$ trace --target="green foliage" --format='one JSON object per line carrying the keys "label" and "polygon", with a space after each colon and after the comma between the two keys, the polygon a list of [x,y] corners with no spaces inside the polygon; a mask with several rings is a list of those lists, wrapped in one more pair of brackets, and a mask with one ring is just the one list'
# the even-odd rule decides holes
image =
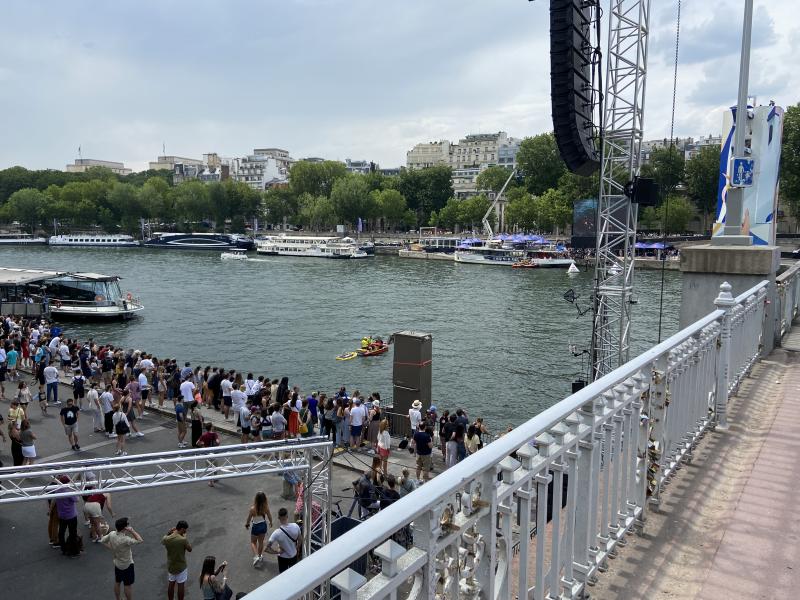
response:
{"label": "green foliage", "polygon": [[516,195],[509,203],[506,209],[506,220],[508,224],[515,225],[521,229],[531,231],[549,232],[567,225],[572,220],[572,203],[561,190],[551,189],[538,196],[527,193]]}
{"label": "green foliage", "polygon": [[716,206],[720,172],[720,146],[703,146],[690,160],[685,162],[685,181],[688,196],[705,216],[714,211]]}
{"label": "green foliage", "polygon": [[[491,191],[496,193],[500,191],[511,174],[511,169],[501,166],[494,165],[488,167],[478,174],[476,181],[478,191]],[[510,188],[516,187],[516,181],[512,178],[507,188],[506,194]]]}
{"label": "green foliage", "polygon": [[286,220],[296,217],[299,208],[297,198],[291,190],[286,188],[274,188],[264,192],[263,204],[265,219],[265,223],[274,225],[281,224]]}
{"label": "green foliage", "polygon": [[661,230],[661,220],[655,206],[647,206],[642,210],[638,216],[637,228],[640,230],[650,231]]}
{"label": "green foliage", "polygon": [[689,223],[697,216],[697,210],[693,203],[683,196],[673,195],[667,198],[659,207],[647,207],[642,210],[638,219],[638,230],[663,231],[666,224],[666,233],[683,233],[687,231]]}
{"label": "green foliage", "polygon": [[337,217],[331,199],[324,196],[313,196],[305,192],[298,200],[299,210],[297,218],[297,224],[317,230],[331,229],[335,226]]}
{"label": "green foliage", "polygon": [[396,228],[404,222],[408,208],[406,200],[400,192],[394,189],[387,189],[382,191],[373,191],[371,194],[378,209],[378,214],[385,219],[387,228]]}
{"label": "green foliage", "polygon": [[640,168],[640,176],[644,177],[653,178],[660,186],[661,197],[665,198],[673,194],[678,186],[684,179],[684,154],[674,146],[670,146],[665,148],[656,148],[651,152],[649,162]]}
{"label": "green foliage", "polygon": [[800,103],[787,108],[784,119],[780,174],[780,195],[787,204],[792,214],[796,217],[800,217]]}
{"label": "green foliage", "polygon": [[337,179],[333,187],[330,198],[333,204],[336,213],[342,222],[353,225],[357,223],[358,218],[366,218],[371,206],[369,188],[363,176],[351,174],[344,178]]}
{"label": "green foliage", "polygon": [[523,139],[516,157],[518,167],[524,175],[526,187],[531,194],[538,195],[551,188],[556,188],[561,177],[566,171],[566,166],[560,156],[558,150],[553,133],[547,133]]}
{"label": "green foliage", "polygon": [[[484,195],[480,194],[460,201],[458,213],[459,217],[458,221],[461,226],[479,230],[482,226],[482,221],[483,217],[491,206],[491,201]],[[494,217],[494,211],[490,216]]]}
{"label": "green foliage", "polygon": [[24,188],[14,192],[4,206],[3,211],[7,218],[19,221],[21,225],[25,226],[32,232],[39,226],[44,215],[44,211],[50,199],[45,193],[33,188]]}
{"label": "green foliage", "polygon": [[188,181],[181,184],[173,189],[172,195],[176,213],[182,222],[182,229],[189,232],[199,230],[201,222],[211,214],[211,205],[208,187],[204,183],[197,181]]}
{"label": "green foliage", "polygon": [[347,174],[346,164],[336,161],[325,161],[318,163],[303,161],[298,161],[290,168],[290,187],[293,194],[297,196],[307,193],[313,196],[323,196],[330,197],[335,183],[339,179],[344,178]]}
{"label": "green foliage", "polygon": [[400,192],[405,198],[410,209],[417,213],[419,222],[427,222],[433,211],[438,211],[443,208],[454,194],[451,181],[452,171],[448,165],[440,165],[422,169],[403,169],[395,182],[391,182],[392,187]]}

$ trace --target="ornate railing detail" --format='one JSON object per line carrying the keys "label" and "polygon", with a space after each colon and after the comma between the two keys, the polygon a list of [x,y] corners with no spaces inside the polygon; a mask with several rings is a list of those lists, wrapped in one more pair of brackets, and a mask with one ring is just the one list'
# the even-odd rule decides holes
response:
{"label": "ornate railing detail", "polygon": [[800,262],[798,262],[776,278],[779,304],[780,327],[779,329],[781,337],[791,330],[793,321],[798,315],[798,311],[800,308]]}

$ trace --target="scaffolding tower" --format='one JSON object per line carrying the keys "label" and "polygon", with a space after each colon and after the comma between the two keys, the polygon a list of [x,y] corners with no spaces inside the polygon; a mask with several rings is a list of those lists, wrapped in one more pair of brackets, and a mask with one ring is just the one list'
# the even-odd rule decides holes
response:
{"label": "scaffolding tower", "polygon": [[603,115],[601,172],[597,216],[594,315],[591,350],[592,360],[592,380],[600,378],[628,360],[630,345],[630,311],[634,280],[634,259],[637,217],[637,205],[630,202],[631,183],[638,172],[642,138],[649,29],[650,0],[609,0],[606,78]]}

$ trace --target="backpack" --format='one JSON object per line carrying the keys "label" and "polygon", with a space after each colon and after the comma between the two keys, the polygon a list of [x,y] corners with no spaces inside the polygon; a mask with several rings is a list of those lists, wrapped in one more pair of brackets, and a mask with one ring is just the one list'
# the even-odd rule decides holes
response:
{"label": "backpack", "polygon": [[75,377],[72,382],[74,391],[77,393],[82,394],[84,393],[84,377]]}

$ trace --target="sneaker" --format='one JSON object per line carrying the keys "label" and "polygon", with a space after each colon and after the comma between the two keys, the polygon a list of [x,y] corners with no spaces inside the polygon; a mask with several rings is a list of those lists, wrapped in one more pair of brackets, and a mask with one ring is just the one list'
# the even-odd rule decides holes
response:
{"label": "sneaker", "polygon": [[252,562],[252,563],[254,567],[258,565],[260,557],[258,556],[254,556]]}
{"label": "sneaker", "polygon": [[142,415],[140,416],[147,416],[150,414],[146,411],[143,411]]}
{"label": "sneaker", "polygon": [[118,449],[115,453],[116,457],[117,456],[121,455],[122,452],[119,450]]}
{"label": "sneaker", "polygon": [[144,437],[144,433],[141,432],[137,432],[136,435],[136,437]]}
{"label": "sneaker", "polygon": [[80,446],[76,444],[75,447],[74,447],[76,451],[80,451],[81,450]]}
{"label": "sneaker", "polygon": [[122,456],[126,456],[129,454],[125,451],[123,451],[122,454]]}
{"label": "sneaker", "polygon": [[57,401],[59,400],[55,401],[52,403],[55,405],[60,405],[61,403],[61,401]]}

